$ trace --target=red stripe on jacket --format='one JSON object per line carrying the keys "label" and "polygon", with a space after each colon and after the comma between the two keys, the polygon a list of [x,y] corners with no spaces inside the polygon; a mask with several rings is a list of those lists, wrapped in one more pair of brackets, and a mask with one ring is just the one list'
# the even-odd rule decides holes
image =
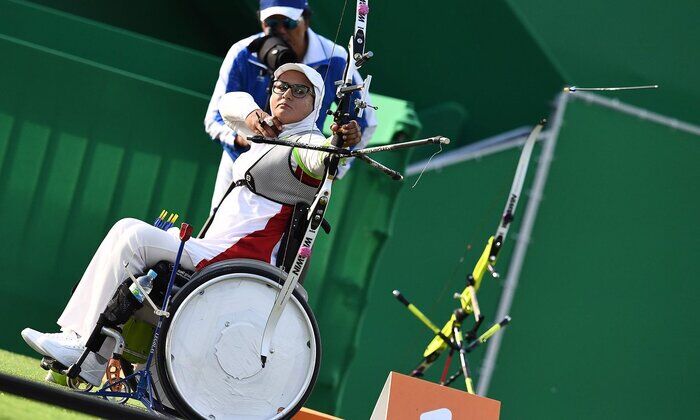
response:
{"label": "red stripe on jacket", "polygon": [[269,219],[265,227],[262,229],[251,233],[242,238],[226,250],[209,260],[205,259],[195,266],[197,271],[213,263],[230,259],[239,258],[248,258],[263,261],[270,263],[271,255],[275,245],[279,242],[283,235],[293,211],[293,206],[283,205],[281,211]]}

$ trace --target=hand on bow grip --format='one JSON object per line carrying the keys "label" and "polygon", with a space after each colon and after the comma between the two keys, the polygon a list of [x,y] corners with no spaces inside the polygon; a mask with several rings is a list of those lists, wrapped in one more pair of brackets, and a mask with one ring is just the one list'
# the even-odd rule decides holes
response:
{"label": "hand on bow grip", "polygon": [[361,130],[358,123],[354,120],[351,121],[341,126],[337,123],[333,123],[330,128],[334,134],[340,136],[342,140],[342,143],[337,146],[348,148],[357,145],[361,140]]}

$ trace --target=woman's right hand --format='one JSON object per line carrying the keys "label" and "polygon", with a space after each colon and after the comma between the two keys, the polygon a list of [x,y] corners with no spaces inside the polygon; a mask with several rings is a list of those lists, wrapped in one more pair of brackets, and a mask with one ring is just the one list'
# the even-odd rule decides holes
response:
{"label": "woman's right hand", "polygon": [[281,133],[283,126],[281,122],[275,117],[271,116],[260,109],[257,109],[246,116],[245,123],[248,128],[255,133],[267,137],[276,137]]}

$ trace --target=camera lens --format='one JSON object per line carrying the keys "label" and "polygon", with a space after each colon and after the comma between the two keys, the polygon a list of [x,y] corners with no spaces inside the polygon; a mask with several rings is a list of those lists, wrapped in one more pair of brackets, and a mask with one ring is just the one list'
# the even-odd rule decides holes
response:
{"label": "camera lens", "polygon": [[293,50],[280,38],[271,36],[263,43],[258,54],[259,59],[271,69],[274,70],[287,63],[297,62],[297,58]]}

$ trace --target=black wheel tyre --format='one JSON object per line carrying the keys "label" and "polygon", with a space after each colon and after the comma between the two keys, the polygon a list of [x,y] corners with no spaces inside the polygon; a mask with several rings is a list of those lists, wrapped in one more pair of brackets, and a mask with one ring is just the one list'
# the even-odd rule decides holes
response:
{"label": "black wheel tyre", "polygon": [[[168,310],[172,316],[163,319],[163,324],[159,334],[156,352],[157,371],[161,386],[167,397],[177,411],[187,418],[196,419],[204,418],[197,413],[193,411],[174,388],[166,367],[165,342],[173,315],[183,301],[190,293],[201,285],[220,276],[233,273],[244,273],[258,275],[282,284],[286,276],[284,272],[269,264],[257,260],[241,259],[234,259],[213,264],[194,274],[190,281],[178,291],[172,300]],[[317,346],[316,358],[310,384],[300,400],[289,413],[284,418],[289,419],[300,410],[312,391],[318,375],[322,351],[320,337],[316,320],[306,300],[305,292],[298,286],[292,294],[297,298],[310,321]]]}

